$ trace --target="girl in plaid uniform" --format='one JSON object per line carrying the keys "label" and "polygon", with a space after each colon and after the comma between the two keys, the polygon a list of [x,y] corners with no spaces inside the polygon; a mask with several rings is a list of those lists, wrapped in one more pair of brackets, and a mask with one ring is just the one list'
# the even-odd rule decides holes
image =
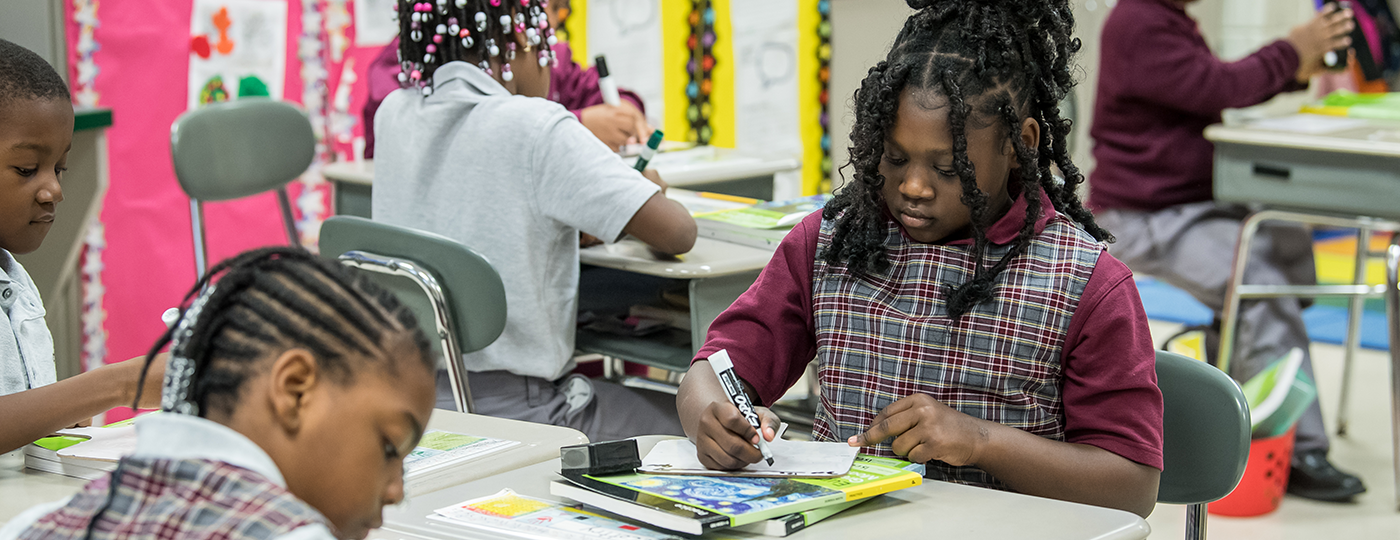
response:
{"label": "girl in plaid uniform", "polygon": [[193,299],[179,321],[155,344],[148,359],[168,343],[172,346],[161,399],[163,412],[137,421],[138,447],[108,476],[93,481],[67,500],[30,509],[0,530],[0,538],[142,538],[165,539],[234,538],[361,538],[380,523],[382,507],[403,499],[403,458],[416,446],[434,403],[433,361],[427,341],[410,312],[388,293],[350,275],[343,267],[296,248],[270,248],[246,253],[215,266],[186,296]]}
{"label": "girl in plaid uniform", "polygon": [[1129,510],[1145,516],[1153,509],[1162,461],[1162,406],[1147,323],[1129,270],[1102,249],[1111,236],[1096,224],[1075,193],[1084,178],[1065,152],[1071,122],[1060,117],[1057,105],[1072,87],[1071,60],[1079,48],[1068,3],[1062,0],[908,0],[918,11],[906,21],[886,59],[872,68],[856,94],[850,166],[855,176],[820,214],[811,215],[790,232],[755,285],[714,322],[677,399],[683,424],[707,467],[730,469],[758,462],[757,437],[771,440],[778,418],[766,408],[760,434],[729,403],[704,358],[726,349],[755,401],[772,404],[816,361],[822,396],[813,431],[818,440],[844,440],[864,451],[927,464],[928,477]]}

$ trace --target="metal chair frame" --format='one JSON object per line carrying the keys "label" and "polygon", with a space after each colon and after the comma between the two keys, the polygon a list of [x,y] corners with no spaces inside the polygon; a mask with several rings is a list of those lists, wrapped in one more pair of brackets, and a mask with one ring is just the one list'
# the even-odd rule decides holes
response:
{"label": "metal chair frame", "polygon": [[430,272],[412,261],[355,250],[340,254],[339,261],[344,265],[366,271],[407,278],[415,283],[430,300],[435,317],[435,324],[451,383],[454,401],[459,411],[474,413],[475,409],[470,389],[468,372],[461,364],[460,348],[457,342],[457,327],[450,310],[446,295],[438,279]]}

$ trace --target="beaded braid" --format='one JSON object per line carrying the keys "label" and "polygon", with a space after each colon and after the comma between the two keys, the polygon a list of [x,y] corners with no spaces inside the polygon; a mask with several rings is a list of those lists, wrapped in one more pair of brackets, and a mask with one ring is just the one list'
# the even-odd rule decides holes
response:
{"label": "beaded braid", "polygon": [[[1057,212],[1067,215],[1100,241],[1112,241],[1112,236],[1097,224],[1076,193],[1085,178],[1068,156],[1066,140],[1072,121],[1061,117],[1058,104],[1075,85],[1070,64],[1082,44],[1073,36],[1074,20],[1066,0],[907,0],[910,7],[919,10],[906,21],[886,58],[870,70],[854,97],[856,117],[848,164],[855,178],[840,189],[822,215],[835,223],[830,246],[817,255],[829,264],[846,265],[856,272],[881,272],[889,266],[884,244],[888,227],[881,190],[885,180],[878,171],[885,141],[897,115],[899,97],[906,87],[937,92],[949,101],[949,128],[954,142],[954,167],[963,188],[962,202],[970,209],[974,264],[973,275],[965,284],[947,285],[949,315],[956,318],[993,295],[998,274],[1029,246],[1035,223],[1043,214],[1039,196],[1043,189]],[[970,121],[979,125],[1002,124],[1020,166],[1007,189],[1027,200],[1025,221],[1012,248],[988,269],[983,260],[988,243],[986,231],[995,216],[988,215],[986,194],[977,188],[975,171],[967,155],[966,127]],[[1027,148],[1020,139],[1021,123],[1028,117],[1040,124],[1042,136],[1037,148]],[[1060,171],[1062,178],[1052,174],[1052,165]]]}
{"label": "beaded braid", "polygon": [[[224,413],[232,413],[241,384],[250,377],[257,361],[293,348],[307,348],[332,380],[343,383],[351,380],[365,358],[393,373],[399,372],[397,362],[406,347],[429,370],[435,368],[430,346],[410,310],[393,295],[335,263],[298,248],[274,247],[251,251],[221,262],[200,279],[181,303],[188,305],[179,324],[166,331],[149,351],[141,376],[143,382],[151,360],[168,343],[173,357],[187,358],[191,364],[186,383],[174,385],[187,388],[188,394],[176,398],[192,405],[188,412],[203,415],[212,407]],[[167,390],[173,384],[167,376]]]}
{"label": "beaded braid", "polygon": [[517,46],[512,34],[523,34],[527,40],[526,53],[537,47],[540,67],[558,64],[552,48],[558,41],[546,15],[548,0],[436,0],[432,1],[398,0],[396,10],[400,33],[398,56],[401,71],[398,77],[401,87],[419,87],[425,96],[432,93],[431,77],[437,68],[451,61],[462,60],[477,63],[488,75],[492,75],[491,59],[496,58],[501,68],[501,77],[505,82],[513,79],[509,62],[515,58]]}

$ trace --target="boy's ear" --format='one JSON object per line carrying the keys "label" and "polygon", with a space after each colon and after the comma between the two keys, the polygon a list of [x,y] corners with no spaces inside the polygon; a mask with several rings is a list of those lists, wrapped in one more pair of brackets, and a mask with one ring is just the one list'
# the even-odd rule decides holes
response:
{"label": "boy's ear", "polygon": [[300,430],[310,394],[321,382],[318,362],[310,351],[300,348],[293,348],[283,353],[273,361],[269,382],[272,402],[276,419],[285,432],[293,434]]}

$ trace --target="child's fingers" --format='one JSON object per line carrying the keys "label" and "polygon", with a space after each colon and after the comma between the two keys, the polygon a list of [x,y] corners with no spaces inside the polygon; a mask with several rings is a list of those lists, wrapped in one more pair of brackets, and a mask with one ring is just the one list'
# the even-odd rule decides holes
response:
{"label": "child's fingers", "polygon": [[[881,419],[877,416],[878,421],[873,420],[870,429],[847,440],[850,446],[871,446],[879,443],[892,436],[897,436],[904,433],[917,424],[919,419],[916,415],[902,411]],[[884,416],[888,409],[880,415]]]}
{"label": "child's fingers", "polygon": [[777,431],[781,424],[780,418],[768,408],[764,407],[756,407],[755,412],[759,415],[761,420],[762,432],[764,439],[770,442],[775,439],[777,435]]}

